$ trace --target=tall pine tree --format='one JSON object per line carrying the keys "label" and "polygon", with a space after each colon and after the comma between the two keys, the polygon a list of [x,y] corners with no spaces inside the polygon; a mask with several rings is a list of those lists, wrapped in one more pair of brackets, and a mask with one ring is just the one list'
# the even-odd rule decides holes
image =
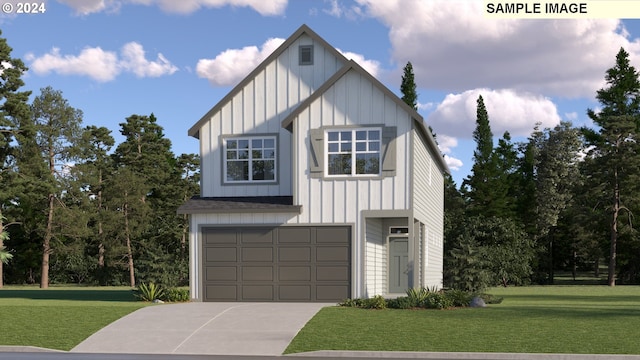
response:
{"label": "tall pine tree", "polygon": [[477,100],[477,111],[476,128],[473,133],[473,138],[476,143],[476,148],[474,151],[474,164],[471,170],[471,175],[463,182],[468,200],[468,215],[475,215],[496,216],[501,217],[505,215],[506,203],[506,197],[508,189],[503,182],[504,178],[501,175],[501,167],[498,161],[500,155],[494,150],[493,135],[490,125],[489,116],[484,103],[483,97],[480,95]]}
{"label": "tall pine tree", "polygon": [[8,224],[4,222],[6,218],[3,211],[15,195],[15,187],[12,183],[15,173],[13,163],[15,140],[18,129],[19,118],[29,118],[29,108],[27,103],[30,92],[26,91],[22,92],[18,90],[25,84],[20,77],[28,70],[21,60],[11,57],[12,48],[7,43],[6,39],[0,37],[0,158],[0,260],[5,259],[0,262],[0,288],[3,288],[3,265],[11,256],[5,248],[4,241],[9,239],[9,234],[7,230]]}
{"label": "tall pine tree", "polygon": [[617,54],[615,66],[607,70],[605,77],[607,86],[597,91],[596,97],[602,106],[599,112],[589,109],[586,113],[600,129],[584,129],[585,136],[589,144],[593,147],[589,154],[596,170],[589,177],[592,187],[601,189],[606,210],[609,214],[609,246],[608,285],[614,287],[616,283],[616,266],[618,241],[621,229],[629,221],[623,221],[623,214],[631,214],[633,204],[637,205],[640,180],[640,87],[639,74],[629,61],[629,55],[622,47]]}

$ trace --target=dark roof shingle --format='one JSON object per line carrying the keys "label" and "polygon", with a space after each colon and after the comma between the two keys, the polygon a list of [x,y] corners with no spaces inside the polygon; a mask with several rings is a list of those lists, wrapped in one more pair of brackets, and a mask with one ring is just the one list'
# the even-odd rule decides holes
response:
{"label": "dark roof shingle", "polygon": [[300,214],[302,205],[293,205],[293,196],[272,196],[250,197],[201,197],[197,196],[190,199],[176,210],[178,214],[193,214],[216,213],[241,213],[245,212],[258,213],[295,213]]}

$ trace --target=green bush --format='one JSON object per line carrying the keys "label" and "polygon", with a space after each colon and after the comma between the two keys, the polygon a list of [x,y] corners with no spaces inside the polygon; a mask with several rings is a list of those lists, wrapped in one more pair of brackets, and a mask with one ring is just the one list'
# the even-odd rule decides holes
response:
{"label": "green bush", "polygon": [[453,290],[448,290],[444,292],[445,296],[451,301],[453,307],[468,307],[471,301],[474,296],[473,293],[468,292],[461,290],[451,289]]}
{"label": "green bush", "polygon": [[165,293],[162,299],[163,301],[172,302],[186,302],[190,301],[190,293],[188,288],[169,288]]}
{"label": "green bush", "polygon": [[381,295],[377,295],[372,298],[366,299],[363,300],[363,307],[367,309],[385,309],[387,306],[387,302],[385,298],[384,299]]}
{"label": "green bush", "polygon": [[414,308],[418,306],[418,304],[414,302],[411,298],[407,297],[397,297],[399,298],[392,299],[388,299],[387,302],[387,306],[388,308],[397,309],[409,309]]}
{"label": "green bush", "polygon": [[160,285],[156,285],[156,284],[152,282],[148,284],[144,283],[140,284],[135,292],[135,296],[139,299],[143,301],[152,301],[163,298],[164,294],[164,289]]}
{"label": "green bush", "polygon": [[409,288],[406,292],[409,299],[412,303],[412,307],[416,307],[423,303],[429,294],[429,289],[423,287],[419,289],[413,288]]}
{"label": "green bush", "polygon": [[481,298],[482,298],[486,305],[487,304],[500,304],[503,300],[503,298],[489,294],[484,293],[478,296]]}
{"label": "green bush", "polygon": [[362,307],[363,300],[361,299],[355,299],[347,298],[338,304],[339,306],[346,307],[353,307],[358,308]]}
{"label": "green bush", "polygon": [[453,307],[453,303],[451,299],[447,297],[444,292],[430,292],[423,302],[421,303],[422,307],[429,309],[445,309]]}

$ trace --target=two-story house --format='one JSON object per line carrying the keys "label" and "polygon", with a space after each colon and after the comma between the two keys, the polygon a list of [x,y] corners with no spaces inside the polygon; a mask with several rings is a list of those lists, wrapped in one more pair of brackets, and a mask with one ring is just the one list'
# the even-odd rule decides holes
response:
{"label": "two-story house", "polygon": [[348,59],[304,24],[189,130],[189,135],[199,139],[201,159],[201,194],[179,208],[178,213],[190,215],[190,295],[196,301],[338,301],[348,298],[402,295],[410,287],[441,287],[442,281],[443,247],[443,176],[449,170],[421,116],[354,61]]}

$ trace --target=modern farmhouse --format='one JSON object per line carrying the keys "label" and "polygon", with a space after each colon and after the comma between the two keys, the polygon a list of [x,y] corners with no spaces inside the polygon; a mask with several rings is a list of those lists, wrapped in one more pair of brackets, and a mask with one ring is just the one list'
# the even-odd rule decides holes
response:
{"label": "modern farmhouse", "polygon": [[201,159],[201,194],[179,208],[178,213],[190,215],[190,288],[192,300],[201,301],[295,301],[334,302],[347,298],[401,295],[410,287],[440,287],[442,283],[443,243],[443,176],[449,170],[421,116],[354,61],[348,59],[304,24],[195,124],[189,129],[189,135],[199,139]]}

